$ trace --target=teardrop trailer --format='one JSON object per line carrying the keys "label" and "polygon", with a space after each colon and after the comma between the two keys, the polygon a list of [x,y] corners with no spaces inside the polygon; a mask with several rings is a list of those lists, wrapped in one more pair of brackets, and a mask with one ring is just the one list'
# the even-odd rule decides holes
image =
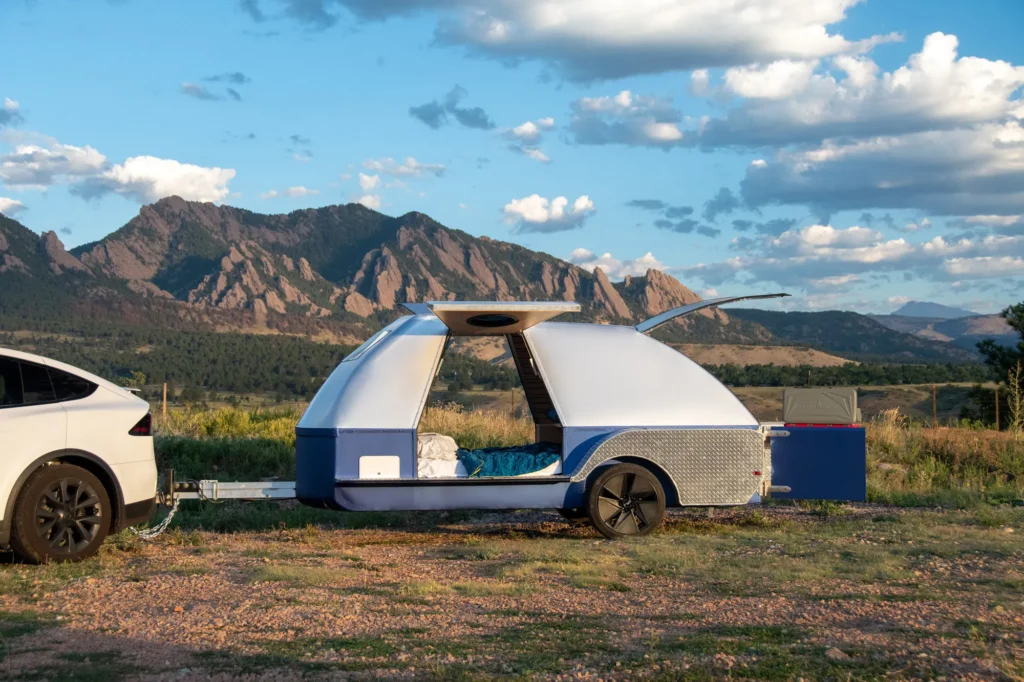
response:
{"label": "teardrop trailer", "polygon": [[[848,420],[823,442],[818,434],[786,448],[791,471],[839,472],[843,480],[815,491],[818,473],[802,477],[801,491],[772,482],[772,442],[792,434],[783,424],[761,425],[730,390],[682,353],[647,335],[661,324],[704,308],[740,300],[784,296],[772,294],[707,300],[670,310],[634,326],[548,321],[556,315],[580,311],[579,304],[560,302],[473,302],[443,301],[404,305],[410,313],[381,330],[343,360],[319,390],[296,427],[296,498],[307,505],[346,511],[390,511],[480,509],[559,509],[566,517],[587,517],[606,538],[646,534],[661,522],[667,507],[740,505],[757,502],[770,493],[808,498],[863,499],[864,431]],[[416,431],[432,385],[452,338],[460,336],[502,336],[507,340],[535,426],[535,443],[525,448],[457,451],[446,470],[426,460],[425,437]]]}

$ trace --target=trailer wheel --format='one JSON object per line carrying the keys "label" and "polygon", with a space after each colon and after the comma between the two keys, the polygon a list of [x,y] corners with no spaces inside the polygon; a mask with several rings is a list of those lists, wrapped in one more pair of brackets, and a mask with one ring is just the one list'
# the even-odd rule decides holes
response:
{"label": "trailer wheel", "polygon": [[63,463],[38,469],[27,479],[17,499],[12,527],[11,544],[16,553],[26,560],[35,563],[80,561],[95,554],[103,543],[111,525],[111,505],[109,495],[100,481],[91,472],[76,466]]}
{"label": "trailer wheel", "polygon": [[588,519],[588,513],[584,507],[577,507],[573,508],[564,508],[556,510],[562,517],[568,521],[573,522],[580,522]]}
{"label": "trailer wheel", "polygon": [[600,533],[611,539],[647,534],[663,521],[666,505],[664,489],[654,474],[644,467],[633,464],[618,464],[605,471],[593,482],[588,493],[586,509],[592,523]]}

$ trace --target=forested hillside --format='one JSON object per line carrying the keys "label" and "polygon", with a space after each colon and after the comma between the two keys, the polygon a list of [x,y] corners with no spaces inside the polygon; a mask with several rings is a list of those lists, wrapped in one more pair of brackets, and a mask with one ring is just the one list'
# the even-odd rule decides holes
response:
{"label": "forested hillside", "polygon": [[918,362],[978,362],[978,356],[971,351],[941,342],[919,338],[914,335],[893,330],[864,315],[843,311],[801,312],[783,312],[753,309],[735,309],[729,309],[732,317],[761,325],[777,338],[787,342],[805,344],[855,360],[895,363]]}

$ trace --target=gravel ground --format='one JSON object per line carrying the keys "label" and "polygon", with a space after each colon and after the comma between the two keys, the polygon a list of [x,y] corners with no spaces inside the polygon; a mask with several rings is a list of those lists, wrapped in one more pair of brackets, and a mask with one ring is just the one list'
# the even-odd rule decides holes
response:
{"label": "gravel ground", "polygon": [[867,505],[805,508],[779,506],[752,510],[673,513],[664,529],[649,538],[615,544],[599,538],[587,525],[567,523],[551,512],[402,516],[383,529],[273,528],[252,532],[172,531],[149,543],[118,537],[97,558],[81,565],[33,567],[9,562],[0,569],[0,674],[13,679],[214,679],[219,680],[399,678],[410,679],[1020,679],[1024,676],[1024,510],[998,509],[975,512],[910,511]]}

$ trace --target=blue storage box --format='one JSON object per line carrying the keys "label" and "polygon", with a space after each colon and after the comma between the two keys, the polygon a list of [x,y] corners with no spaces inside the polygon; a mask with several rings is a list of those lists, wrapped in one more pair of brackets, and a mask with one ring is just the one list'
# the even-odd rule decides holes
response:
{"label": "blue storage box", "polygon": [[771,485],[776,486],[788,486],[792,490],[787,493],[772,493],[772,497],[778,499],[802,499],[860,501],[866,501],[866,441],[865,428],[858,426],[834,426],[812,427],[787,426],[778,428],[790,432],[787,437],[773,438],[771,444],[772,466]]}

